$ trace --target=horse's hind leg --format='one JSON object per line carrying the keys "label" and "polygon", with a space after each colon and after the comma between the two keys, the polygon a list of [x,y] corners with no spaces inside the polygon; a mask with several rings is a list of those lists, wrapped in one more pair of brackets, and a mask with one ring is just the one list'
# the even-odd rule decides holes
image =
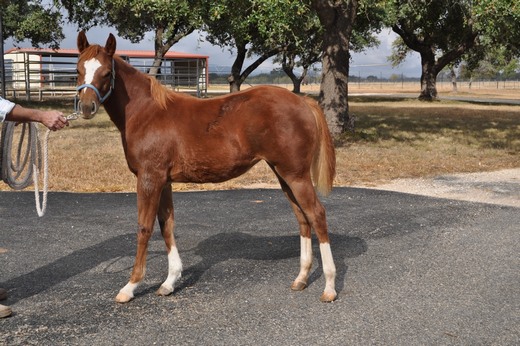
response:
{"label": "horse's hind leg", "polygon": [[326,283],[325,289],[320,300],[327,302],[333,301],[336,297],[335,284],[336,270],[331,251],[325,212],[324,208],[318,199],[310,178],[306,177],[295,179],[283,178],[278,170],[274,169],[280,181],[282,188],[289,199],[300,225],[301,247],[300,273],[293,283],[291,288],[295,290],[300,290],[305,288],[312,261],[312,253],[310,231],[311,227],[315,230],[320,246],[320,251]]}
{"label": "horse's hind leg", "polygon": [[158,208],[160,195],[163,185],[156,182],[147,171],[142,176],[138,176],[137,191],[138,222],[137,245],[137,252],[131,276],[129,281],[119,292],[115,299],[118,303],[125,303],[131,300],[134,296],[134,292],[138,285],[142,280],[145,274],[148,243],[151,235],[153,231],[153,227]]}
{"label": "horse's hind leg", "polygon": [[[321,256],[326,285],[323,293],[320,299],[325,302],[330,302],[336,299],[335,282],[336,270],[332,255],[328,233],[325,210],[318,198],[310,180],[297,181],[289,184],[296,203],[303,212],[303,214],[310,225],[315,230],[319,243]],[[308,240],[310,247],[310,236]],[[302,247],[304,245],[302,241]]]}
{"label": "horse's hind leg", "polygon": [[282,178],[278,176],[279,181],[283,191],[288,199],[299,224],[300,240],[300,270],[298,275],[291,285],[291,289],[297,291],[304,290],[307,286],[307,282],[312,265],[312,250],[311,231],[311,227],[302,211],[296,202],[291,190]]}
{"label": "horse's hind leg", "polygon": [[164,296],[171,294],[173,292],[175,283],[181,276],[182,264],[176,245],[174,237],[174,214],[171,183],[169,184],[162,190],[158,214],[158,219],[160,226],[161,232],[165,242],[168,254],[168,277],[157,291],[157,295]]}

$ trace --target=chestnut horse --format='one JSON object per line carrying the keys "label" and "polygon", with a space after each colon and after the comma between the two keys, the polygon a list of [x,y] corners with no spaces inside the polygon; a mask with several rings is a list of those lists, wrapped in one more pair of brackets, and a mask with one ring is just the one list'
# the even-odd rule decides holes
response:
{"label": "chestnut horse", "polygon": [[122,303],[130,301],[134,296],[134,291],[144,277],[148,243],[157,216],[168,253],[168,277],[156,292],[159,296],[173,293],[175,283],[181,276],[182,265],[173,235],[174,219],[171,183],[176,182],[222,182],[242,174],[263,159],[274,172],[296,215],[299,225],[301,253],[299,274],[291,285],[292,290],[305,289],[312,263],[311,227],[318,237],[326,285],[320,300],[329,302],[336,298],[335,283],[336,271],[331,251],[324,208],[318,199],[312,180],[319,191],[325,194],[331,191],[335,170],[335,152],[323,113],[314,100],[296,95],[282,88],[263,86],[211,99],[200,99],[168,90],[155,79],[138,71],[115,54],[117,40],[110,34],[104,47],[89,44],[84,32],[80,32],[77,42],[80,54],[77,65],[78,77],[78,109],[84,119],[92,119],[102,103],[109,116],[120,132],[128,167],[137,176],[137,200],[138,216],[137,253],[129,282],[118,293],[116,301]]}

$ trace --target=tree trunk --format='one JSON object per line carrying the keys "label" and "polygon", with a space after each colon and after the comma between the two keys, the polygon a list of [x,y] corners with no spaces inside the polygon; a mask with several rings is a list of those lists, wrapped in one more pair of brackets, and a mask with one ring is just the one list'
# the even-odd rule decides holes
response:
{"label": "tree trunk", "polygon": [[421,58],[422,72],[420,82],[421,80],[421,91],[419,96],[419,100],[424,101],[432,101],[437,100],[438,96],[436,85],[436,81],[438,73],[439,72],[437,68],[434,54],[430,51],[421,53]]}
{"label": "tree trunk", "polygon": [[293,93],[300,94],[301,92],[301,80],[299,78],[295,78],[297,79],[292,80],[293,84]]}
{"label": "tree trunk", "polygon": [[148,74],[156,78],[160,73],[160,66],[161,68],[163,56],[160,56],[156,51],[156,54],[152,65],[148,71]]}
{"label": "tree trunk", "polygon": [[295,62],[294,56],[289,56],[285,55],[282,60],[282,69],[291,80],[293,84],[293,93],[297,93],[297,94],[301,93],[301,84],[307,74],[308,67],[304,67],[301,77],[296,76],[294,72]]}
{"label": "tree trunk", "polygon": [[160,72],[160,66],[162,65],[162,61],[165,55],[172,46],[173,42],[164,43],[163,39],[164,35],[164,28],[160,25],[155,31],[154,47],[155,51],[153,64],[152,65],[148,72],[148,74],[156,78],[157,78]]}
{"label": "tree trunk", "polygon": [[279,47],[275,48],[270,51],[266,52],[260,56],[250,65],[242,72],[242,69],[247,53],[246,43],[236,44],[237,51],[237,55],[231,69],[231,73],[228,77],[228,81],[230,85],[230,92],[232,93],[240,90],[241,85],[252,72],[265,61],[269,58],[281,52],[285,47]]}
{"label": "tree trunk", "polygon": [[358,4],[358,0],[339,1],[323,0],[313,0],[312,3],[318,15],[320,22],[324,28],[322,67],[322,79],[320,89],[320,104],[324,111],[332,136],[338,138],[345,130],[354,130],[354,117],[349,114],[348,99],[348,87],[349,65],[350,54],[349,53],[349,44]]}
{"label": "tree trunk", "polygon": [[246,57],[247,50],[246,43],[237,43],[237,55],[233,64],[231,68],[231,73],[228,77],[228,81],[230,86],[230,93],[240,91],[241,84],[243,83],[241,76],[242,67]]}
{"label": "tree trunk", "polygon": [[419,100],[424,101],[432,101],[437,100],[438,96],[436,85],[436,74],[429,71],[423,72],[421,78],[421,91],[419,96]]}
{"label": "tree trunk", "polygon": [[456,74],[455,70],[453,66],[451,66],[450,69],[450,74],[452,85],[452,92],[457,92],[458,90],[457,85],[457,81]]}
{"label": "tree trunk", "polygon": [[180,22],[173,31],[165,31],[164,25],[160,25],[155,29],[154,46],[155,51],[154,60],[152,66],[148,72],[148,74],[153,76],[157,78],[160,73],[160,68],[165,55],[170,50],[172,46],[184,37],[188,35],[196,28],[192,26],[187,28],[182,25]]}

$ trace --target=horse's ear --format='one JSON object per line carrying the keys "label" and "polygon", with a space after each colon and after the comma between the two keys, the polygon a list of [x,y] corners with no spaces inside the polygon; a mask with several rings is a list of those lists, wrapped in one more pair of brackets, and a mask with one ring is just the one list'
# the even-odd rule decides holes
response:
{"label": "horse's ear", "polygon": [[113,34],[110,33],[106,43],[105,48],[106,51],[109,56],[113,56],[116,50],[116,40]]}
{"label": "horse's ear", "polygon": [[85,32],[83,30],[78,34],[77,43],[79,53],[82,53],[85,49],[89,47],[90,45],[86,36]]}

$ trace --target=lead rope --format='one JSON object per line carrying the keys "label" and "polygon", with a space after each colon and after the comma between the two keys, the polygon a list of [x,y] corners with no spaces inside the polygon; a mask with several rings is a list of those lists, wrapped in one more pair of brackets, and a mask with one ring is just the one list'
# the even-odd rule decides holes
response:
{"label": "lead rope", "polygon": [[[43,183],[42,200],[40,204],[39,179],[39,168],[35,160],[33,164],[33,177],[35,197],[36,208],[38,216],[41,217],[45,215],[47,205],[48,183],[48,145],[49,137],[51,130],[48,128],[44,135],[43,142],[43,149],[42,153],[43,159]],[[69,121],[78,119],[79,115],[76,111],[65,118]]]}

